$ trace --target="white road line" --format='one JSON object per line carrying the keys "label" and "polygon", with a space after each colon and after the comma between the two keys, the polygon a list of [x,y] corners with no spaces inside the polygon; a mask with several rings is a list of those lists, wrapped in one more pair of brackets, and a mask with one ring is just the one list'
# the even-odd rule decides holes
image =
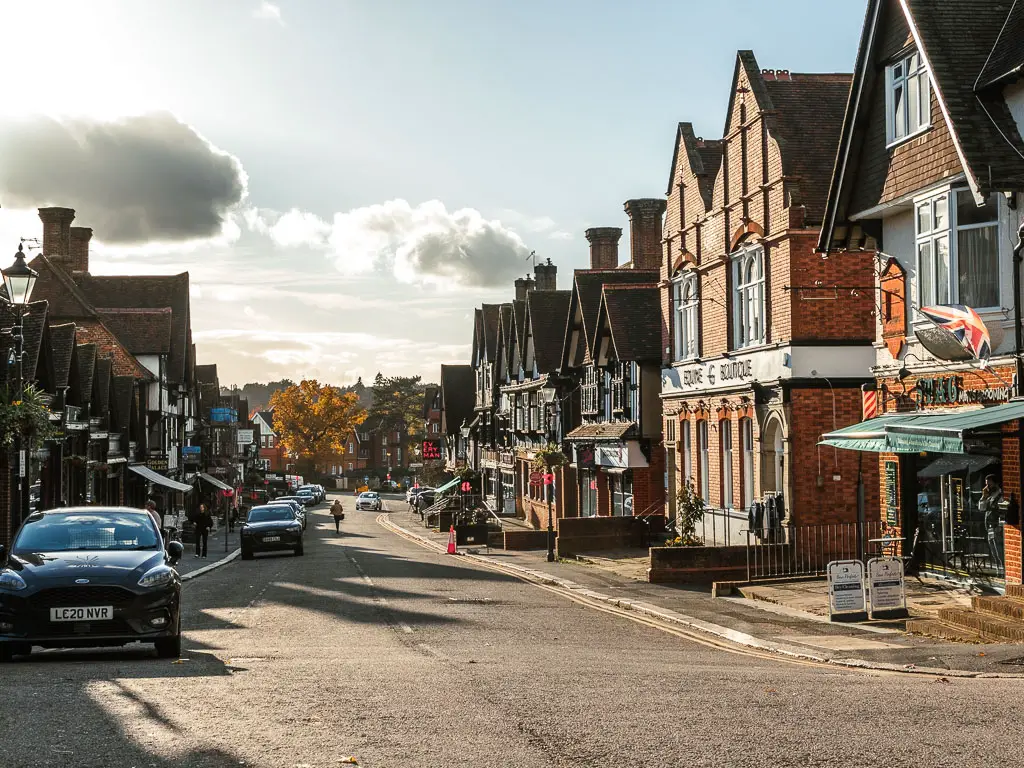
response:
{"label": "white road line", "polygon": [[[346,550],[345,553],[346,557],[353,565],[363,581],[371,590],[375,590],[375,584],[356,559]],[[376,603],[385,607],[389,607],[386,599],[379,595],[371,593],[371,599]],[[399,628],[406,634],[413,634],[415,629],[403,622],[398,622]]]}

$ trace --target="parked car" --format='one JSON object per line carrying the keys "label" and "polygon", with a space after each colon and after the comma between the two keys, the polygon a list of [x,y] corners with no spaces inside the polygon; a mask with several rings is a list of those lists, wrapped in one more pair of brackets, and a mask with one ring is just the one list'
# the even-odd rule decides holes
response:
{"label": "parked car", "polygon": [[415,496],[416,496],[422,493],[433,491],[434,489],[430,487],[422,486],[420,487],[412,487],[407,490],[406,496],[407,502],[411,505],[413,505]]}
{"label": "parked car", "polygon": [[300,495],[307,491],[311,492],[318,504],[326,499],[326,493],[322,486],[316,485],[305,485],[296,490],[296,495]]}
{"label": "parked car", "polygon": [[413,499],[413,507],[417,512],[433,505],[435,501],[435,489],[428,489],[416,495]]}
{"label": "parked car", "polygon": [[315,506],[319,501],[317,494],[311,489],[301,489],[294,494],[301,499],[302,499],[305,506]]}
{"label": "parked car", "polygon": [[303,506],[303,507],[312,506],[313,504],[312,498],[308,496],[301,496],[292,494],[294,495],[287,495],[279,497],[275,500],[292,500],[297,502]]}
{"label": "parked car", "polygon": [[267,503],[266,505],[273,506],[273,505],[286,506],[292,510],[302,525],[304,531],[307,527],[307,518],[304,507],[300,502],[290,499],[279,499]]}
{"label": "parked car", "polygon": [[382,500],[377,492],[368,491],[360,494],[356,502],[356,511],[363,510],[382,511]]}
{"label": "parked car", "polygon": [[116,507],[69,507],[34,513],[27,518],[7,551],[0,544],[0,662],[10,662],[15,655],[29,655],[32,648],[121,646],[136,642],[153,643],[160,658],[178,657],[181,651],[180,603],[181,581],[174,567],[184,552],[181,542],[169,541],[165,547],[155,523],[145,510]]}
{"label": "parked car", "polygon": [[303,542],[303,528],[293,510],[283,505],[267,505],[256,507],[250,510],[247,520],[240,533],[241,556],[243,560],[251,560],[257,552],[292,550],[296,556],[304,555]]}

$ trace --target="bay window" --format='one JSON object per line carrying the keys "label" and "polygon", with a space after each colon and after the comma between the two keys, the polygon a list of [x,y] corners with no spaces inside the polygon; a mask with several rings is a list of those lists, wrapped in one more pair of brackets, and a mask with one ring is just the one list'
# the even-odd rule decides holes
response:
{"label": "bay window", "polygon": [[971,192],[965,189],[948,190],[915,203],[915,238],[917,258],[918,307],[947,304],[963,304],[976,309],[991,309],[1000,307],[998,215],[997,194],[990,195],[983,206],[977,206]]}
{"label": "bay window", "polygon": [[764,249],[759,245],[742,250],[733,260],[733,319],[734,323],[733,336],[734,348],[742,348],[765,343],[766,339],[766,313]]}
{"label": "bay window", "polygon": [[694,272],[686,272],[672,283],[672,301],[675,311],[673,332],[674,360],[678,361],[698,357],[698,340],[699,336],[698,313],[698,275]]}
{"label": "bay window", "polygon": [[887,145],[909,137],[930,127],[930,87],[928,75],[922,58],[916,50],[886,67],[886,105]]}

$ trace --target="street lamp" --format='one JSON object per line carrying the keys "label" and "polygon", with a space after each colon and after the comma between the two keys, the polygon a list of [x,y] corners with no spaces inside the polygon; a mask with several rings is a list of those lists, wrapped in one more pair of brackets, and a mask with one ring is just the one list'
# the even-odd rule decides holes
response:
{"label": "street lamp", "polygon": [[[23,244],[19,244],[14,263],[2,272],[7,295],[16,312],[17,321],[12,334],[16,347],[15,351],[16,373],[16,390],[12,399],[21,400],[24,395],[23,362],[24,348],[24,309],[30,300],[38,275],[26,262]],[[20,431],[16,430],[14,437],[14,452],[18,462],[17,483],[17,492],[14,501],[12,519],[14,531],[18,529],[28,512],[29,493],[26,487],[28,476],[25,452]]]}

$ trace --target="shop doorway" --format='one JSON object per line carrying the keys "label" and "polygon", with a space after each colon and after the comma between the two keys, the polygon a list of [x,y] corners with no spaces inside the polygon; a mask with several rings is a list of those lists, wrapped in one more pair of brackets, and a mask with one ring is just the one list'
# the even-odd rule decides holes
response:
{"label": "shop doorway", "polygon": [[761,483],[762,491],[766,494],[784,491],[784,440],[782,426],[778,418],[773,416],[766,422],[762,436],[762,462]]}
{"label": "shop doorway", "polygon": [[916,511],[916,530],[904,532],[914,537],[914,555],[922,570],[969,581],[998,582],[1005,579],[1005,559],[1003,532],[1006,505],[1002,492],[1002,474],[1001,455],[997,445],[982,445],[977,452],[966,454],[948,454],[930,453],[916,457],[914,501],[913,507]]}

